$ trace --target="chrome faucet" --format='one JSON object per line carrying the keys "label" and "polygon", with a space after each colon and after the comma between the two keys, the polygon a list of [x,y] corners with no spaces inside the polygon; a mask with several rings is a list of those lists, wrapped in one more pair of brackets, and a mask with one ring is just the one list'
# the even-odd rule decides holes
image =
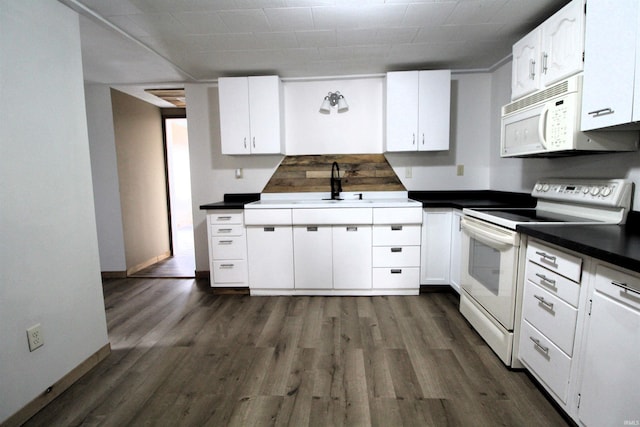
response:
{"label": "chrome faucet", "polygon": [[[332,165],[331,176],[331,200],[341,200],[339,196],[341,191],[342,193],[342,188],[340,174],[340,170],[337,162],[334,161]],[[337,172],[337,177],[333,174]]]}

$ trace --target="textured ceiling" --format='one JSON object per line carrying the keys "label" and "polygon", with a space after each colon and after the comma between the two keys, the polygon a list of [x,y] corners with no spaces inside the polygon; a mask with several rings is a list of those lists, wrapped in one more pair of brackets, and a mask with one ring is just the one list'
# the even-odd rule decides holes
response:
{"label": "textured ceiling", "polygon": [[488,69],[509,55],[514,42],[564,5],[568,0],[452,0],[446,1],[372,0],[59,0],[81,14],[81,35],[86,79],[91,82],[128,84],[153,82],[204,81],[223,76],[271,73],[286,77],[332,76],[383,73],[390,70],[440,68],[450,68],[455,70]]}

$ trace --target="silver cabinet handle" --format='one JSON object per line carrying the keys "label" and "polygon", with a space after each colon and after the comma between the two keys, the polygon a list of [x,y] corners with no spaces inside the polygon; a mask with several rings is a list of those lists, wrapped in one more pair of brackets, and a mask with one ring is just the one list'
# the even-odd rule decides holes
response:
{"label": "silver cabinet handle", "polygon": [[542,72],[545,74],[547,74],[548,67],[547,66],[548,58],[548,54],[545,52],[542,57]]}
{"label": "silver cabinet handle", "polygon": [[358,227],[354,226],[348,226],[347,228],[346,226],[346,231],[349,232],[357,231],[358,229]]}
{"label": "silver cabinet handle", "polygon": [[556,280],[552,279],[551,279],[542,274],[538,273],[536,273],[535,276],[539,277],[541,280],[555,287],[556,283]]}
{"label": "silver cabinet handle", "polygon": [[400,247],[393,247],[390,249],[392,253],[398,253],[402,252],[402,248]]}
{"label": "silver cabinet handle", "polygon": [[392,269],[390,270],[391,274],[402,274],[402,269]]}
{"label": "silver cabinet handle", "polygon": [[253,144],[253,148],[257,147],[256,146],[255,141],[255,137],[252,138]]}
{"label": "silver cabinet handle", "polygon": [[598,110],[593,110],[595,111],[588,112],[588,114],[593,116],[594,117],[598,117],[606,115],[613,114],[614,112],[615,111],[608,107],[607,108],[603,108]]}
{"label": "silver cabinet handle", "polygon": [[549,349],[549,348],[542,345],[541,344],[539,340],[535,338],[530,336],[530,338],[533,342],[537,348],[538,348],[548,355]]}
{"label": "silver cabinet handle", "polygon": [[219,221],[227,221],[231,220],[232,217],[230,216],[218,216],[217,219]]}
{"label": "silver cabinet handle", "polygon": [[220,268],[223,269],[227,269],[234,268],[234,264],[230,263],[232,264],[220,264]]}
{"label": "silver cabinet handle", "polygon": [[222,229],[217,229],[218,233],[229,233],[233,230],[230,228],[226,228]]}
{"label": "silver cabinet handle", "polygon": [[246,137],[245,137],[243,142],[245,150],[247,148]]}
{"label": "silver cabinet handle", "polygon": [[422,137],[422,144],[424,147],[425,143],[425,137],[423,132]]}
{"label": "silver cabinet handle", "polygon": [[402,231],[403,227],[404,226],[399,225],[395,225],[397,226],[391,226],[391,230],[394,231]]}
{"label": "silver cabinet handle", "polygon": [[557,256],[553,256],[541,251],[536,251],[535,253],[544,259],[553,262],[554,264],[557,258],[555,257]]}
{"label": "silver cabinet handle", "polygon": [[275,231],[275,227],[265,227],[263,228],[264,232],[273,232]]}
{"label": "silver cabinet handle", "polygon": [[415,145],[416,140],[416,136],[414,132],[413,135],[413,140],[412,144]]}
{"label": "silver cabinet handle", "polygon": [[536,64],[535,60],[530,60],[530,79],[533,80],[535,79],[535,64]]}
{"label": "silver cabinet handle", "polygon": [[234,242],[231,240],[222,240],[217,244],[222,245],[230,245]]}
{"label": "silver cabinet handle", "polygon": [[625,290],[636,294],[640,294],[640,290],[637,290],[629,286],[628,284],[620,282],[615,281],[611,281],[611,284],[621,288]]}
{"label": "silver cabinet handle", "polygon": [[536,298],[539,302],[547,307],[552,310],[554,305],[554,304],[547,301],[542,297],[534,294],[534,298]]}
{"label": "silver cabinet handle", "polygon": [[318,231],[318,227],[316,226],[312,226],[314,227],[306,227],[306,230],[309,232],[316,232]]}

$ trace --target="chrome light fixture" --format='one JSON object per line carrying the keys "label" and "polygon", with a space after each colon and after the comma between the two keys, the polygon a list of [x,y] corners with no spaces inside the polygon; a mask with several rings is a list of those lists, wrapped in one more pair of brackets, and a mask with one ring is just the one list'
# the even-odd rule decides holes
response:
{"label": "chrome light fixture", "polygon": [[342,113],[348,111],[348,105],[343,95],[338,91],[334,92],[329,92],[327,96],[325,96],[319,111],[324,114],[329,114],[332,106],[333,107],[337,105],[337,109],[338,113]]}

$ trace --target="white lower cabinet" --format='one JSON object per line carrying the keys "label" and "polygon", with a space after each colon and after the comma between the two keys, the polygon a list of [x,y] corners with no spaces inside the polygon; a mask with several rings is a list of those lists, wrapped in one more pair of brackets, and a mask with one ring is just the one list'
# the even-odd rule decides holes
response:
{"label": "white lower cabinet", "polygon": [[446,285],[450,284],[451,249],[451,228],[452,216],[451,209],[445,208],[430,208],[424,210],[424,214],[422,226],[421,275],[420,284],[425,285]]}
{"label": "white lower cabinet", "polygon": [[294,289],[293,242],[292,225],[274,225],[272,226],[247,226],[249,284],[251,289]]}
{"label": "white lower cabinet", "polygon": [[210,266],[210,283],[212,287],[248,287],[247,258],[247,248],[245,230],[243,222],[243,210],[218,210],[213,213],[207,214],[207,225]]}
{"label": "white lower cabinet", "polygon": [[461,250],[462,244],[462,231],[461,227],[462,211],[455,208],[452,212],[451,235],[450,266],[450,274],[449,281],[451,286],[456,292],[460,293],[461,267],[461,260],[462,254]]}
{"label": "white lower cabinet", "polygon": [[332,226],[333,242],[333,285],[334,289],[371,289],[372,277],[372,260],[371,256],[372,230],[370,225],[356,225],[352,226]]}
{"label": "white lower cabinet", "polygon": [[293,226],[294,255],[295,289],[333,289],[333,247],[332,226]]}

